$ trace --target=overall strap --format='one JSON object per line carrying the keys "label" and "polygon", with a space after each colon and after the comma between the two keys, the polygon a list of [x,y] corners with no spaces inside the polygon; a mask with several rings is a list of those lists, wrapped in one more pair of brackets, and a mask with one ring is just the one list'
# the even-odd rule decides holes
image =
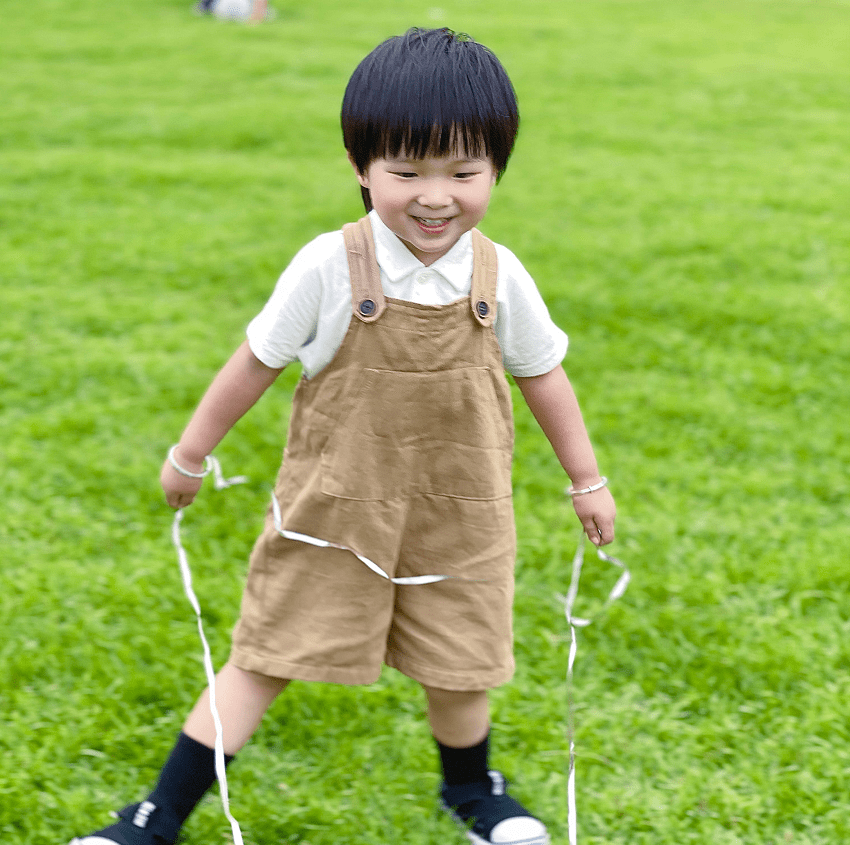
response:
{"label": "overall strap", "polygon": [[476,229],[472,229],[473,265],[472,285],[470,298],[473,315],[479,324],[485,327],[491,327],[495,321],[496,313],[497,272],[498,266],[496,250],[493,242]]}
{"label": "overall strap", "polygon": [[380,270],[377,262],[371,224],[367,215],[355,223],[350,223],[343,226],[343,233],[348,259],[351,281],[353,314],[363,322],[373,322],[380,317],[386,306],[380,276]]}

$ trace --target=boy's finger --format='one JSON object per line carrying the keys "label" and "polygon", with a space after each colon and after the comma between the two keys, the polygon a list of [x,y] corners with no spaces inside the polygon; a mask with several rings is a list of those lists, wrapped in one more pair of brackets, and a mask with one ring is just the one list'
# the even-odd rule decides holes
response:
{"label": "boy's finger", "polygon": [[600,533],[595,522],[590,516],[581,520],[585,533],[590,541],[599,546],[600,538]]}
{"label": "boy's finger", "polygon": [[166,501],[169,506],[174,509],[178,509],[187,506],[193,502],[195,496],[177,492],[170,492],[166,494]]}
{"label": "boy's finger", "polygon": [[610,544],[614,539],[614,529],[613,524],[602,522],[598,523],[594,520],[590,520],[590,526],[585,526],[589,538],[595,545],[600,546]]}

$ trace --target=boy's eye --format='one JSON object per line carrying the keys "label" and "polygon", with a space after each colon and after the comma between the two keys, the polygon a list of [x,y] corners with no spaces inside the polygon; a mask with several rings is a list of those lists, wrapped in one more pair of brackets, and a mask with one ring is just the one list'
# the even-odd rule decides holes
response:
{"label": "boy's eye", "polygon": [[395,171],[392,175],[398,176],[402,178],[415,178],[417,174],[411,171]]}

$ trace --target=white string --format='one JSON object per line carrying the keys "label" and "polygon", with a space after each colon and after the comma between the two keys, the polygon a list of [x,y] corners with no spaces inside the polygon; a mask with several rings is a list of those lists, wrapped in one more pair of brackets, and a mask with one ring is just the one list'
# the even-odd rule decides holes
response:
{"label": "white string", "polygon": [[[183,516],[183,508],[176,511],[172,525],[172,541],[176,549],[185,591],[196,615],[199,634],[204,651],[204,666],[208,684],[210,708],[216,732],[215,747],[215,769],[220,788],[220,794],[224,813],[231,826],[234,845],[244,845],[242,834],[238,823],[231,813],[230,808],[223,745],[223,730],[216,702],[215,674],[209,645],[204,631],[200,604],[192,586],[192,577],[187,555],[182,543],[180,533],[180,526]],[[219,461],[210,455],[209,460],[214,476],[214,488],[220,490],[247,481],[246,476],[235,476],[228,479],[224,479]]]}
{"label": "white string", "polygon": [[467,579],[456,576],[440,575],[427,575],[404,577],[392,577],[376,563],[346,546],[318,538],[284,529],[282,523],[282,517],[279,504],[273,491],[272,496],[272,506],[275,530],[282,536],[288,539],[309,544],[322,548],[332,548],[344,550],[353,554],[372,571],[387,580],[398,585],[422,585],[431,584],[447,580],[455,580],[472,581],[476,579]]}
{"label": "white string", "polygon": [[[577,845],[577,818],[575,784],[574,706],[573,699],[573,669],[577,652],[576,628],[585,627],[594,620],[573,617],[573,607],[578,593],[579,583],[584,557],[586,538],[583,531],[573,559],[571,581],[564,602],[565,615],[570,628],[570,645],[567,676],[568,704],[569,769],[567,786],[568,804],[568,829],[569,845]],[[609,593],[603,608],[620,598],[626,592],[631,576],[629,570],[622,561],[597,548],[598,558],[624,570]]]}

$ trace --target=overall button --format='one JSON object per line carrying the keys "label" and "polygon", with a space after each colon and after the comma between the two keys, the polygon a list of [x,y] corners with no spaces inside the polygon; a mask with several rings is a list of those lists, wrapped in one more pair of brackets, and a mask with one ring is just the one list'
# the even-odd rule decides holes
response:
{"label": "overall button", "polygon": [[372,316],[376,310],[376,306],[373,300],[369,299],[364,299],[359,305],[359,311],[362,316],[367,317]]}
{"label": "overall button", "polygon": [[481,300],[476,305],[476,311],[480,318],[485,319],[488,315],[490,310],[488,305],[485,301]]}

